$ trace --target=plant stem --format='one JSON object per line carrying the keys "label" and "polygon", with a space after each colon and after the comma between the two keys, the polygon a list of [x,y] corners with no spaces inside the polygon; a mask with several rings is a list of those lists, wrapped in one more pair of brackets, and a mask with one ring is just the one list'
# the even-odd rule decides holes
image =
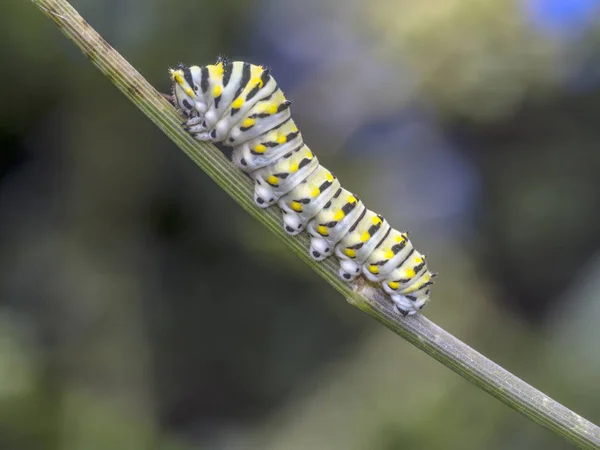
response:
{"label": "plant stem", "polygon": [[452,370],[512,408],[578,446],[587,449],[600,449],[600,428],[556,402],[486,358],[421,315],[402,318],[395,310],[382,292],[365,283],[360,283],[353,289],[339,279],[333,257],[322,263],[314,262],[307,253],[308,239],[306,235],[291,237],[284,232],[281,225],[281,213],[274,208],[263,210],[255,207],[253,200],[253,187],[249,179],[231,164],[214,145],[195,141],[181,126],[182,118],[169,103],[64,0],[32,0],[87,57],[110,80],[181,149],[224,190],[255,218],[283,240],[287,246],[348,299],[348,301]]}

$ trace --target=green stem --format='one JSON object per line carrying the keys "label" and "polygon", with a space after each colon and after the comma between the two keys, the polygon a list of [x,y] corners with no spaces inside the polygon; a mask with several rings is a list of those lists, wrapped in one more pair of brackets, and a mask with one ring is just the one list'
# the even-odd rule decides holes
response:
{"label": "green stem", "polygon": [[354,290],[339,279],[333,257],[323,263],[315,263],[307,253],[308,236],[290,237],[282,229],[280,212],[273,208],[262,210],[254,206],[251,182],[224,157],[222,153],[211,144],[194,141],[181,127],[182,119],[171,105],[76,12],[66,0],[32,0],[90,60],[109,79],[182,150],[223,189],[255,218],[283,240],[286,245],[325,279],[354,305],[443,364],[474,384],[525,416],[558,434],[579,447],[589,449],[600,449],[600,428],[551,399],[475,351],[421,315],[402,318],[395,311],[381,291],[361,282]]}

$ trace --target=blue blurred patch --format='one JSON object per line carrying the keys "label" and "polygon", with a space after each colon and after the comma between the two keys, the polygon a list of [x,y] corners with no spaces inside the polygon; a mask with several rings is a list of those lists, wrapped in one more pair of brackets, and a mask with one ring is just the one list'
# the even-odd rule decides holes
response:
{"label": "blue blurred patch", "polygon": [[593,23],[600,4],[599,0],[524,0],[527,13],[529,17],[537,27],[545,31],[572,34],[570,33],[578,34],[583,31]]}

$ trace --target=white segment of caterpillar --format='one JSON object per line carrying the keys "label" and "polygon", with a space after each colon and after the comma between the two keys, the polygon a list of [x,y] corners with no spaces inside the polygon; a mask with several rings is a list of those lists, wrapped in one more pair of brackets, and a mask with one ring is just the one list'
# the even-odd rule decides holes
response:
{"label": "white segment of caterpillar", "polygon": [[197,140],[217,142],[233,148],[232,161],[255,181],[254,201],[259,207],[265,208],[275,204],[283,211],[284,228],[288,234],[295,235],[306,229],[311,238],[310,254],[313,259],[320,261],[334,254],[340,263],[339,274],[344,281],[351,282],[362,273],[370,281],[380,283],[402,316],[417,313],[429,300],[430,286],[435,275],[429,271],[424,256],[415,250],[406,233],[393,229],[382,216],[367,209],[359,199],[341,186],[339,180],[320,164],[304,141],[290,114],[290,104],[267,68],[240,61],[231,62],[220,57],[214,65],[188,67],[182,64],[170,70],[175,105],[186,118],[185,127]]}

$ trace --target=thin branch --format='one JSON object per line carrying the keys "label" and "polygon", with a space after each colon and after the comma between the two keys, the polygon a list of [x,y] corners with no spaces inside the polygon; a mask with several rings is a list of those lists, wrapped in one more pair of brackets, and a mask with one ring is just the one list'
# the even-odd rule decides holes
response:
{"label": "thin branch", "polygon": [[181,127],[182,119],[171,105],[77,13],[66,0],[32,0],[90,60],[109,79],[145,114],[203,170],[247,211],[281,239],[287,246],[333,286],[351,303],[449,368],[525,416],[560,435],[577,446],[588,449],[600,449],[600,428],[551,399],[475,351],[421,315],[401,318],[381,291],[365,283],[358,284],[354,290],[337,277],[337,268],[331,258],[323,263],[315,263],[307,253],[308,236],[290,237],[284,232],[281,225],[281,213],[272,207],[265,211],[254,206],[252,193],[254,189],[250,181],[226,159],[222,153],[212,145],[193,140]]}

